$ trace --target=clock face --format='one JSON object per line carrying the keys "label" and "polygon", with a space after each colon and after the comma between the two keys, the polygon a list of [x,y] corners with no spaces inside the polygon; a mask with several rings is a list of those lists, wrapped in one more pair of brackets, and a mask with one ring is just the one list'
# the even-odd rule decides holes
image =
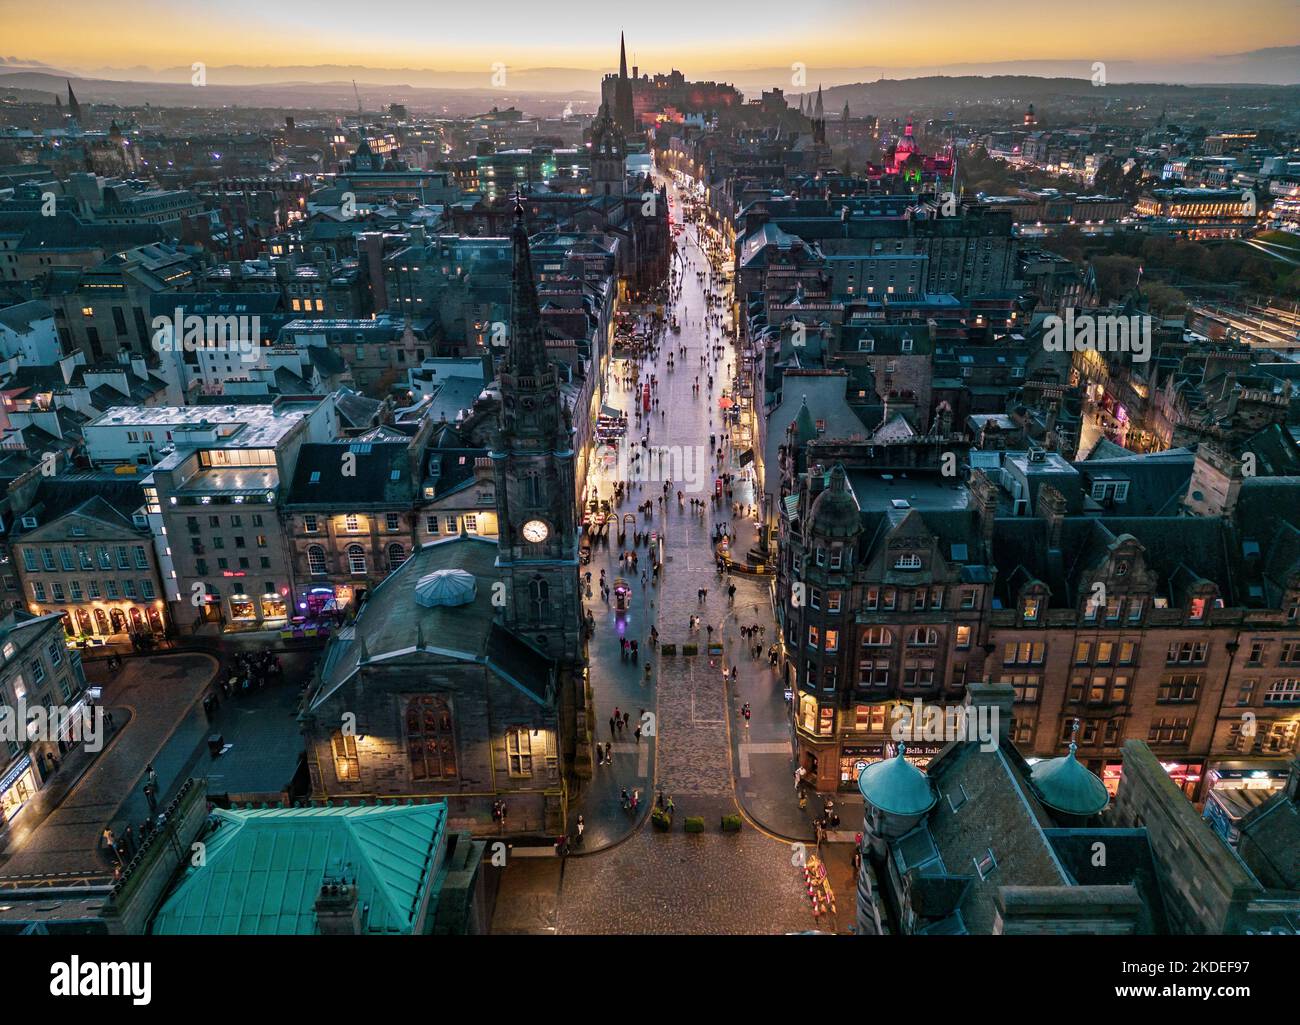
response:
{"label": "clock face", "polygon": [[531,543],[537,544],[542,542],[549,536],[549,528],[542,520],[530,520],[523,525],[522,532],[524,539]]}

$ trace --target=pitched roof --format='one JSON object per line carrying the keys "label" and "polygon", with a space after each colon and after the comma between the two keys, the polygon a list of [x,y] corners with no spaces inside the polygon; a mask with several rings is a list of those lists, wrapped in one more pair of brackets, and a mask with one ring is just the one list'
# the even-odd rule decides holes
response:
{"label": "pitched roof", "polygon": [[[305,443],[299,451],[290,488],[285,500],[288,505],[337,507],[341,503],[357,508],[410,506],[414,496],[408,442]],[[345,475],[345,468],[354,471]]]}
{"label": "pitched roof", "polygon": [[[435,658],[482,664],[537,703],[548,704],[547,692],[555,675],[555,662],[498,624],[492,595],[499,580],[496,540],[462,535],[423,545],[376,587],[350,627],[332,637],[320,672],[321,686],[309,696],[308,708],[318,708],[368,661]],[[475,599],[465,605],[425,607],[415,600],[415,586],[422,577],[441,569],[463,569],[478,581]]]}
{"label": "pitched roof", "polygon": [[434,860],[446,832],[447,805],[442,802],[415,806],[322,807],[236,810],[215,809],[211,817],[216,829],[205,835],[205,865],[189,868],[154,919],[153,932],[160,935],[198,934],[295,935],[319,933],[314,905],[324,880],[342,875],[355,882],[358,903],[363,906],[361,927],[365,934],[412,934],[425,892],[433,885],[438,867]]}

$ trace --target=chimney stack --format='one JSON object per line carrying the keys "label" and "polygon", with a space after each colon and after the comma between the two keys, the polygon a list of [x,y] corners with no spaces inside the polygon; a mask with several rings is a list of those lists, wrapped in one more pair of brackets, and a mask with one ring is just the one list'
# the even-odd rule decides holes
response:
{"label": "chimney stack", "polygon": [[361,931],[361,905],[358,900],[355,882],[343,877],[332,879],[327,875],[322,882],[315,906],[318,927],[321,935],[359,935]]}

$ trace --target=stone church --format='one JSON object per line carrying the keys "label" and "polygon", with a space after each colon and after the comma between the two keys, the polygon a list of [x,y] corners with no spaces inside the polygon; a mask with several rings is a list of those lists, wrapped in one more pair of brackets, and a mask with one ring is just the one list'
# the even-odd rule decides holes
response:
{"label": "stone church", "polygon": [[[499,369],[502,404],[499,430],[491,455],[496,481],[499,539],[463,535],[424,545],[374,590],[353,621],[331,640],[300,712],[314,799],[417,797],[447,799],[452,826],[488,835],[560,835],[565,829],[568,799],[591,773],[590,733],[579,571],[573,428],[555,367],[547,357],[521,204],[517,202],[512,236],[514,259],[509,347]],[[495,813],[504,801],[505,822]]]}

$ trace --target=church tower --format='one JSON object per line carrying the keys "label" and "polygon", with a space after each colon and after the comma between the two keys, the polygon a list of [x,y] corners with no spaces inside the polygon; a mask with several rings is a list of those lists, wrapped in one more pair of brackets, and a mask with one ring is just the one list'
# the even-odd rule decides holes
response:
{"label": "church tower", "polygon": [[590,160],[590,165],[595,195],[623,195],[627,190],[626,156],[627,151],[624,133],[609,112],[607,105],[603,104],[592,126]]}
{"label": "church tower", "polygon": [[561,663],[574,664],[579,660],[582,617],[579,584],[573,432],[571,416],[561,394],[558,370],[546,355],[544,331],[534,282],[522,199],[516,195],[513,246],[512,302],[507,351],[500,370],[502,408],[497,443],[491,454],[495,473],[499,533],[497,567],[506,588],[503,622],[513,632]]}

